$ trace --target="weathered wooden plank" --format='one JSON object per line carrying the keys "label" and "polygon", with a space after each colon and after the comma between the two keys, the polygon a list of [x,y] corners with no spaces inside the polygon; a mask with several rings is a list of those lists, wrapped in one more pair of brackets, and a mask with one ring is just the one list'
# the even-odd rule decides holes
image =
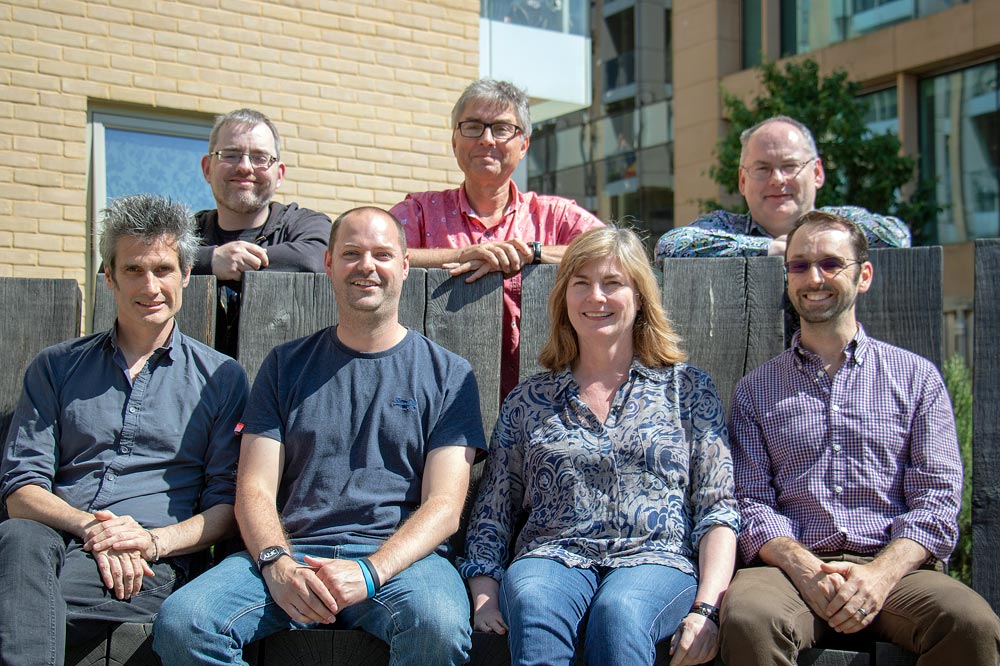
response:
{"label": "weathered wooden plank", "polygon": [[870,336],[914,352],[930,360],[940,369],[943,361],[943,337],[942,250],[939,246],[903,249],[877,249],[870,253],[874,271],[873,282],[869,291],[857,297],[857,317]]}
{"label": "weathered wooden plank", "polygon": [[1000,354],[997,342],[1000,338],[1000,239],[976,240],[975,253],[975,297],[973,405],[973,476],[972,501],[973,553],[973,586],[991,605],[995,611],[1000,611],[1000,568],[997,564],[997,555],[1000,551],[1000,378]]}
{"label": "weathered wooden plank", "polygon": [[754,257],[747,260],[747,277],[746,281],[748,326],[747,353],[742,374],[749,372],[780,353],[784,349],[785,333],[785,295],[784,272],[781,257]]}
{"label": "weathered wooden plank", "polygon": [[747,363],[747,351],[751,312],[747,296],[747,261],[741,258],[725,258],[712,260],[677,258],[663,261],[662,302],[668,316],[682,337],[689,363],[706,371],[714,380],[723,403],[727,408],[735,384],[743,376]]}
{"label": "weathered wooden plank", "polygon": [[[217,290],[215,275],[192,275],[188,285],[183,291],[181,308],[176,317],[178,325],[186,335],[210,346],[214,346]],[[95,278],[91,332],[97,332],[109,329],[115,321],[117,307],[113,292],[108,287],[103,273],[98,273]]]}
{"label": "weathered wooden plank", "polygon": [[282,631],[258,642],[258,666],[324,666],[343,663],[369,663],[365,661],[345,662],[334,661],[333,653],[334,633],[345,633],[345,632],[323,629]]}
{"label": "weathered wooden plank", "polygon": [[875,666],[915,666],[917,658],[914,654],[910,653],[891,643],[878,642],[875,644],[874,659]]}
{"label": "weathered wooden plank", "polygon": [[137,624],[127,623],[115,627],[110,633],[107,666],[159,666],[160,662],[152,650],[152,624]]}
{"label": "weathered wooden plank", "polygon": [[108,640],[108,633],[104,632],[102,635],[84,643],[73,646],[67,646],[65,654],[64,666],[106,666],[107,662]]}
{"label": "weathered wooden plank", "polygon": [[863,652],[844,651],[831,649],[810,649],[802,652],[798,655],[797,662],[798,666],[868,666],[872,663],[870,654]]}
{"label": "weathered wooden plank", "polygon": [[[337,322],[337,307],[329,278],[323,274],[256,272],[244,275],[243,299],[239,327],[239,346],[238,357],[252,382],[266,355],[276,345],[305,336]],[[411,269],[402,289],[400,308],[400,322],[419,332],[424,333],[424,301],[426,273],[425,269]]]}
{"label": "weathered wooden plank", "polygon": [[502,330],[502,281],[499,274],[490,274],[471,284],[466,284],[462,276],[452,277],[443,269],[427,269],[425,326],[427,337],[453,352],[467,359],[472,366],[478,383],[484,430],[488,438],[498,415],[500,376],[500,351]]}
{"label": "weathered wooden plank", "polygon": [[553,288],[558,266],[549,264],[547,265],[529,265],[522,270],[521,321],[519,376],[523,379],[544,370],[538,362],[539,355],[548,338],[550,325],[548,314],[548,298]]}
{"label": "weathered wooden plank", "polygon": [[0,278],[0,309],[4,314],[0,319],[0,384],[0,437],[5,437],[10,420],[21,394],[24,373],[31,360],[45,347],[79,335],[81,315],[81,294],[75,279]]}

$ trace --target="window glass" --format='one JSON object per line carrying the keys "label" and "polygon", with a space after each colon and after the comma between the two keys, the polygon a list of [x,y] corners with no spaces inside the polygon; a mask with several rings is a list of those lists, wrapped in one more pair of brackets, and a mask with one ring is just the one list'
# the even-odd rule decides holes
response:
{"label": "window glass", "polygon": [[936,203],[943,208],[931,235],[939,243],[959,242],[1000,235],[1000,176],[997,169],[1000,164],[1000,88],[998,84],[999,60],[924,80],[920,85],[920,137],[921,173],[924,178],[934,178]]}
{"label": "window glass", "polygon": [[897,23],[929,15],[963,3],[963,0],[781,0],[782,55],[800,54],[875,31]]}
{"label": "window glass", "polygon": [[890,133],[899,135],[897,88],[893,87],[887,89],[861,96],[859,99],[867,106],[865,113],[865,124],[873,134]]}

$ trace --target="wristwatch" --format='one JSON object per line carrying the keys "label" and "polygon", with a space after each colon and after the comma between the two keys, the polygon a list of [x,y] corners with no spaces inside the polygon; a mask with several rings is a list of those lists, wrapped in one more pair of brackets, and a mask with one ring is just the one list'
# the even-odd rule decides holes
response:
{"label": "wristwatch", "polygon": [[276,561],[283,556],[291,556],[289,552],[284,547],[278,546],[269,546],[261,551],[257,559],[258,570],[262,571],[264,567]]}
{"label": "wristwatch", "polygon": [[532,264],[540,264],[542,257],[542,243],[536,241],[532,243],[533,257]]}

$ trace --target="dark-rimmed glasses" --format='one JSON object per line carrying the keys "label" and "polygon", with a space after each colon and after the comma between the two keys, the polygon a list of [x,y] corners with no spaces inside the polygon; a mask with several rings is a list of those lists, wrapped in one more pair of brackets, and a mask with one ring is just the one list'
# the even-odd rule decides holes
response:
{"label": "dark-rimmed glasses", "polygon": [[827,257],[815,261],[797,260],[789,261],[784,264],[787,274],[804,274],[810,271],[815,265],[824,277],[829,278],[835,277],[852,265],[863,263],[855,260],[850,260],[840,257]]}
{"label": "dark-rimmed glasses", "polygon": [[523,132],[522,128],[512,123],[504,122],[485,123],[478,121],[461,121],[457,125],[459,131],[462,136],[466,138],[480,138],[488,128],[496,141],[507,141],[515,137],[518,132]]}
{"label": "dark-rimmed glasses", "polygon": [[760,182],[768,181],[776,169],[781,175],[783,180],[791,180],[797,177],[806,166],[817,159],[814,157],[802,162],[788,162],[777,166],[763,163],[755,164],[749,167],[740,167],[745,171],[752,180]]}
{"label": "dark-rimmed glasses", "polygon": [[242,160],[243,156],[247,156],[252,167],[256,169],[266,169],[271,167],[274,163],[278,161],[278,157],[265,153],[249,153],[238,150],[219,150],[210,153],[222,162],[234,166],[238,165]]}

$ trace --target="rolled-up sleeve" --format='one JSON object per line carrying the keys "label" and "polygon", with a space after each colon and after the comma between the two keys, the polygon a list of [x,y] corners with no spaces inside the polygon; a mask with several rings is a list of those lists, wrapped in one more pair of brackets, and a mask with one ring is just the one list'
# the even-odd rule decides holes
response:
{"label": "rolled-up sleeve", "polygon": [[239,437],[236,433],[236,427],[245,409],[249,391],[247,378],[241,366],[234,360],[225,363],[219,367],[213,378],[219,400],[206,451],[205,462],[205,473],[206,481],[200,498],[199,507],[202,511],[219,504],[235,504],[236,471],[239,454]]}

